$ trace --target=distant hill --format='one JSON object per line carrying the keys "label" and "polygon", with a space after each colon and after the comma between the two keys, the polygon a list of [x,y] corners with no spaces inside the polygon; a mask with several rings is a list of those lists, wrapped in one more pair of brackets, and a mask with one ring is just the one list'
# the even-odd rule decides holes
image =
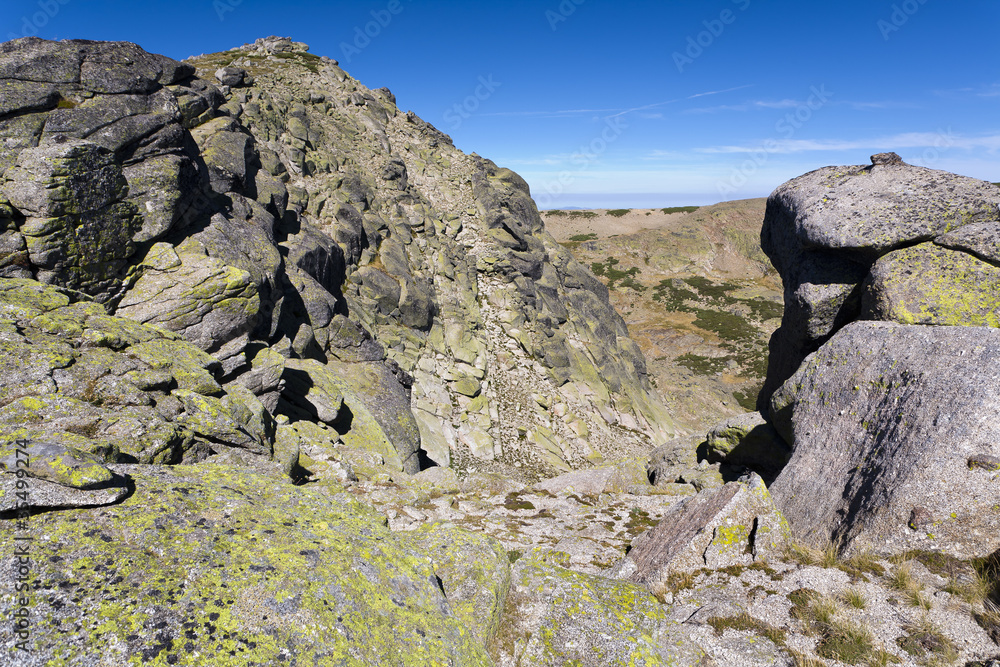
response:
{"label": "distant hill", "polygon": [[542,212],[547,229],[610,288],[612,300],[647,359],[649,373],[668,408],[681,425],[697,433],[725,417],[752,409],[766,370],[767,341],[780,322],[782,306],[781,281],[758,245],[765,198],[728,202],[700,208],[612,210]]}

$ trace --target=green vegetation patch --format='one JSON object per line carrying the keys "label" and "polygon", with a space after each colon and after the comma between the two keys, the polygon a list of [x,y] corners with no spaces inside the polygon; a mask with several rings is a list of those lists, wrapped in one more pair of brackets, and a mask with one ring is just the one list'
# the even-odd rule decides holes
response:
{"label": "green vegetation patch", "polygon": [[700,276],[694,276],[683,279],[686,283],[697,290],[699,294],[707,298],[729,304],[737,303],[739,300],[731,296],[731,292],[738,290],[740,286],[731,282],[716,283],[706,277]]}
{"label": "green vegetation patch", "polygon": [[827,626],[815,650],[820,657],[852,664],[857,664],[868,661],[873,655],[875,651],[873,635],[870,630],[860,624],[848,621],[840,621]]}
{"label": "green vegetation patch", "polygon": [[313,54],[301,52],[280,52],[273,54],[276,58],[287,60],[296,60],[312,73],[318,73],[319,69],[318,66],[322,58]]}
{"label": "green vegetation patch", "polygon": [[683,213],[688,213],[693,212],[701,208],[697,206],[678,206],[676,207],[669,207],[661,209],[664,214]]}
{"label": "green vegetation patch", "polygon": [[784,308],[782,303],[763,298],[758,297],[745,302],[752,312],[752,316],[762,321],[783,317]]}
{"label": "green vegetation patch", "polygon": [[727,311],[695,309],[697,315],[694,324],[703,329],[715,333],[725,342],[756,342],[760,335],[758,329],[751,324],[744,318]]}
{"label": "green vegetation patch", "polygon": [[591,269],[594,274],[601,277],[607,278],[609,291],[615,289],[616,283],[620,282],[622,286],[641,292],[647,288],[633,279],[641,272],[637,266],[624,271],[616,268],[619,263],[618,258],[608,257],[605,262],[595,262],[591,264]]}
{"label": "green vegetation patch", "polygon": [[698,296],[695,292],[679,287],[676,283],[682,282],[676,279],[664,279],[657,285],[653,287],[653,292],[652,296],[653,300],[663,304],[665,309],[672,312],[692,312],[693,308],[684,303],[688,300],[697,300]]}
{"label": "green vegetation patch", "polygon": [[804,623],[807,634],[819,635],[815,650],[821,658],[852,664],[869,663],[875,659],[884,660],[884,652],[876,651],[872,632],[863,625],[839,617],[840,610],[834,601],[813,590],[802,588],[791,592],[787,597],[792,603],[791,615]]}
{"label": "green vegetation patch", "polygon": [[715,358],[698,355],[692,353],[688,353],[675,358],[676,363],[687,368],[696,374],[708,376],[720,373],[725,369],[730,358],[728,357],[721,357]]}
{"label": "green vegetation patch", "polygon": [[752,617],[748,613],[744,612],[736,616],[730,617],[712,617],[707,620],[708,624],[713,627],[716,635],[720,636],[728,629],[758,634],[772,641],[776,646],[784,647],[787,639],[787,631],[770,625]]}
{"label": "green vegetation patch", "polygon": [[658,520],[651,518],[648,512],[639,508],[632,508],[629,514],[629,518],[625,526],[625,528],[629,535],[634,537],[654,527],[658,524]]}
{"label": "green vegetation patch", "polygon": [[504,507],[509,510],[513,511],[524,510],[534,510],[536,509],[535,505],[526,499],[522,498],[519,493],[512,493],[507,495],[504,501]]}
{"label": "green vegetation patch", "polygon": [[591,219],[597,217],[598,214],[592,211],[585,211],[577,210],[567,211],[554,209],[556,210],[550,210],[545,212],[546,215],[553,216],[569,217],[571,219]]}
{"label": "green vegetation patch", "polygon": [[570,241],[580,243],[598,239],[597,233],[589,233],[587,234],[580,234],[570,237]]}
{"label": "green vegetation patch", "polygon": [[749,390],[745,391],[736,391],[733,395],[738,404],[747,412],[751,412],[756,410],[757,401],[757,397],[763,385],[759,384]]}
{"label": "green vegetation patch", "polygon": [[918,658],[933,656],[940,658],[947,662],[951,662],[958,658],[958,653],[954,645],[938,628],[926,618],[916,624],[902,627],[907,634],[896,639],[896,643],[907,653]]}
{"label": "green vegetation patch", "polygon": [[624,216],[631,212],[631,209],[615,209],[613,210],[608,210],[607,214],[613,217],[617,217],[619,218]]}

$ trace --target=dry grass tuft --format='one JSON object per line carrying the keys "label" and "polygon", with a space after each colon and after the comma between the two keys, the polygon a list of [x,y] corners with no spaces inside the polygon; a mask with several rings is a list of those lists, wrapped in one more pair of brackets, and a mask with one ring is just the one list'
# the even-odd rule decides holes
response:
{"label": "dry grass tuft", "polygon": [[916,658],[922,659],[929,664],[949,664],[957,660],[959,655],[957,649],[944,634],[928,617],[924,616],[918,623],[903,628],[907,634],[903,637],[898,638],[897,642],[902,649]]}
{"label": "dry grass tuft", "polygon": [[856,609],[862,610],[867,607],[867,599],[861,591],[855,588],[850,588],[841,593],[840,597],[843,602]]}

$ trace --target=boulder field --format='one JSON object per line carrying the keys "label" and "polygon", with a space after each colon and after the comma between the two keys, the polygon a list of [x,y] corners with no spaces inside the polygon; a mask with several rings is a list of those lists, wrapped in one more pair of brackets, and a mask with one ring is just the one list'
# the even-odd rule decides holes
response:
{"label": "boulder field", "polygon": [[999,654],[1000,618],[988,603],[996,542],[996,335],[997,188],[880,156],[874,166],[824,169],[780,187],[769,201],[762,245],[784,278],[787,314],[774,340],[761,413],[732,418],[704,437],[682,433],[650,385],[643,357],[601,283],[547,233],[523,178],[485,159],[456,150],[447,136],[398,105],[390,90],[365,88],[331,60],[288,38],[268,37],[230,51],[175,61],[127,43],[22,39],[0,44],[0,592],[3,665],[461,666],[764,665],[982,663]]}

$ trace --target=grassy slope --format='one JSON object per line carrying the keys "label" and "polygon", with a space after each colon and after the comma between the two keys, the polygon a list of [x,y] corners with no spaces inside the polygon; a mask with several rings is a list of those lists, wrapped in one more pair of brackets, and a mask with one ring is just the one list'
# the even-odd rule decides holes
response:
{"label": "grassy slope", "polygon": [[648,361],[650,374],[668,407],[683,425],[695,432],[703,431],[726,416],[751,410],[765,371],[768,337],[778,325],[782,310],[781,281],[760,249],[759,235],[765,202],[764,198],[716,204],[690,213],[664,214],[662,210],[637,210],[625,215],[603,211],[562,213],[543,212],[548,228],[610,287],[614,306],[621,312]]}

